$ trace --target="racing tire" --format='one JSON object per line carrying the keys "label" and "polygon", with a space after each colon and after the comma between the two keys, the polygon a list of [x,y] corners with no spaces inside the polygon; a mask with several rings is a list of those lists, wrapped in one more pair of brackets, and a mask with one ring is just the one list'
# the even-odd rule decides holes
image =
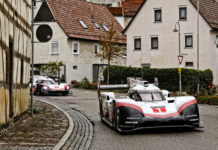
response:
{"label": "racing tire", "polygon": [[119,113],[119,108],[116,108],[116,106],[114,102],[113,108],[114,112],[113,123],[113,129],[117,131],[120,131],[118,130],[119,124],[119,115],[118,111]]}
{"label": "racing tire", "polygon": [[67,96],[69,94],[67,93],[62,93],[62,96]]}
{"label": "racing tire", "polygon": [[38,90],[37,89],[36,94],[37,96],[41,96],[41,92]]}
{"label": "racing tire", "polygon": [[102,103],[100,99],[99,101],[99,105],[100,117],[101,121],[103,122],[102,118],[103,116]]}
{"label": "racing tire", "polygon": [[37,97],[38,96],[40,96],[44,93],[41,92],[41,88],[38,88],[36,92]]}

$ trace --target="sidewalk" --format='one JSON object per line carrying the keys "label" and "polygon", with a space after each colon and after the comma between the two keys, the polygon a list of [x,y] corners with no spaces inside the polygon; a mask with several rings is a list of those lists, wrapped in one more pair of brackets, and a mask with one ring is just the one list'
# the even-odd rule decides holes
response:
{"label": "sidewalk", "polygon": [[0,131],[0,150],[28,150],[32,149],[43,150],[48,150],[53,148],[59,141],[63,136],[67,130],[68,128],[68,120],[64,114],[54,107],[48,104],[42,102],[36,101],[34,101],[34,114],[32,118],[29,112],[21,116],[15,123],[11,124],[9,128]]}

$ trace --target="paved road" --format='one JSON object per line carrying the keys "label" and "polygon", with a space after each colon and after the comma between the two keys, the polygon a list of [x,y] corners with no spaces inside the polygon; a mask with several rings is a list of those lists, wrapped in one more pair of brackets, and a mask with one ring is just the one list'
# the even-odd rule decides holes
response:
{"label": "paved road", "polygon": [[95,124],[94,131],[94,135],[92,143],[90,149],[93,150],[112,150],[110,149],[119,150],[156,150],[160,149],[163,150],[218,150],[218,107],[201,105],[200,110],[201,120],[202,124],[205,128],[202,130],[178,129],[152,129],[147,130],[139,131],[127,134],[120,134],[114,131],[110,128],[103,124],[100,120],[98,114],[98,108],[97,93],[92,91],[78,90],[74,90],[73,95],[65,96],[66,97],[59,96],[55,96],[47,97],[45,98],[50,99],[59,103],[70,105],[84,114]]}

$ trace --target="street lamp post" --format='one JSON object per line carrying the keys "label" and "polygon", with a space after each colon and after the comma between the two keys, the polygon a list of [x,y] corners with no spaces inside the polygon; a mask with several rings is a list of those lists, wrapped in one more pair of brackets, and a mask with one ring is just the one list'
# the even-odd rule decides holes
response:
{"label": "street lamp post", "polygon": [[[179,36],[178,34],[179,38],[178,37],[179,40],[179,58],[181,55],[181,49],[180,36],[180,23],[178,22],[176,22],[175,27],[173,31],[174,32],[178,32]],[[179,66],[179,91],[181,96],[182,90],[182,84],[181,79],[182,81],[181,72],[181,63]],[[177,30],[177,26],[178,24],[178,28]]]}

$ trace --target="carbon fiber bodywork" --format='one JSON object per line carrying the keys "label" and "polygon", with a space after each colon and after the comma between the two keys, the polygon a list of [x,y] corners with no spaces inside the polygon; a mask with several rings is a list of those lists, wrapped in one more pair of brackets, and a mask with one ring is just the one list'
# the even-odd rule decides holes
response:
{"label": "carbon fiber bodywork", "polygon": [[117,113],[119,119],[117,125],[118,123],[118,128],[121,130],[135,130],[143,128],[152,127],[156,127],[161,126],[159,127],[176,126],[183,126],[198,127],[199,125],[199,116],[198,105],[196,104],[192,104],[184,109],[181,113],[177,113],[179,114],[173,116],[160,118],[161,117],[153,117],[144,115],[143,113],[136,109],[130,107],[122,106],[117,108],[118,110],[118,115]]}
{"label": "carbon fiber bodywork", "polygon": [[50,91],[43,91],[42,89],[42,93],[45,94],[69,94],[69,91],[65,90],[57,91],[48,90]]}

